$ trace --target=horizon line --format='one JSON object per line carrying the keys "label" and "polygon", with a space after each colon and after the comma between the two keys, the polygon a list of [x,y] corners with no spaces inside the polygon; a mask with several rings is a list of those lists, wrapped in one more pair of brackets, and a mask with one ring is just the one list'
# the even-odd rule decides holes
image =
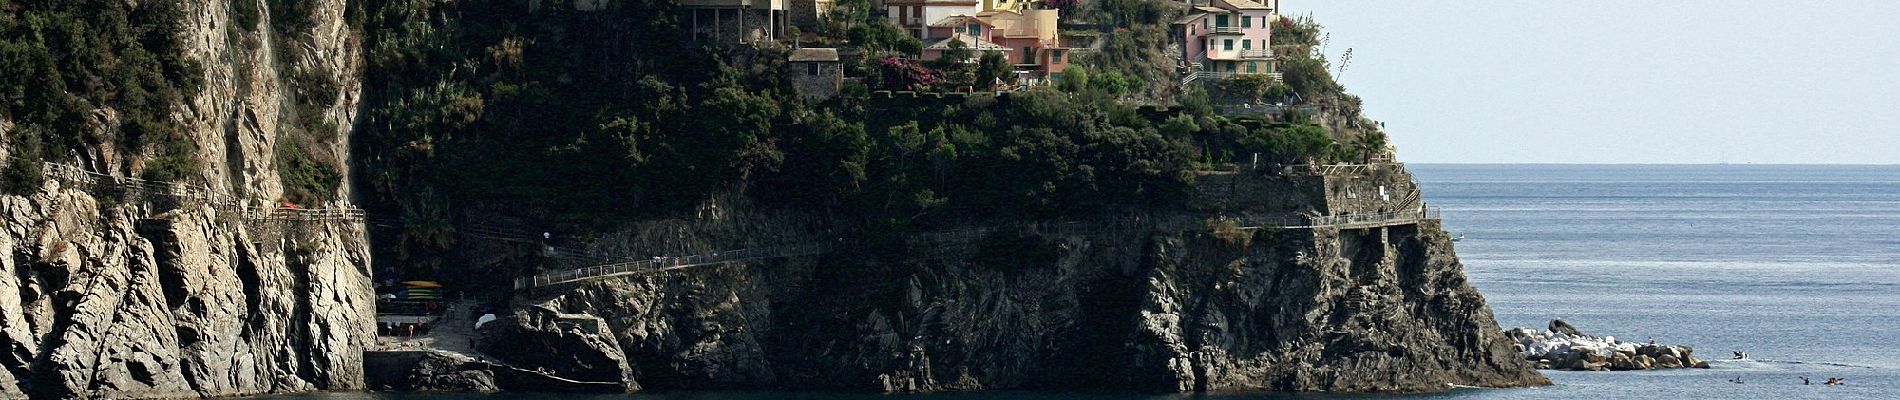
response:
{"label": "horizon line", "polygon": [[1409,165],[1544,165],[1567,166],[1730,166],[1867,166],[1900,167],[1900,163],[1801,163],[1745,162],[1741,163],[1731,162],[1406,162],[1402,162]]}

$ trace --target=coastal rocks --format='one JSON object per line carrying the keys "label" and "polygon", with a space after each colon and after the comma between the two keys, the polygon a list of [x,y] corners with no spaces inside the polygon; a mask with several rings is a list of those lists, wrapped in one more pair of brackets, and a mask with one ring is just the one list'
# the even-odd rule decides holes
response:
{"label": "coastal rocks", "polygon": [[209,206],[186,207],[154,215],[134,205],[102,206],[90,195],[49,180],[41,192],[28,196],[0,196],[0,211],[8,216],[0,233],[0,273],[0,341],[13,350],[1,354],[0,397],[65,398],[77,397],[158,398],[233,396],[276,392],[358,388],[361,381],[360,349],[373,339],[373,308],[368,271],[368,251],[359,228],[344,226],[302,226],[292,232],[227,222],[234,219]]}
{"label": "coastal rocks", "polygon": [[1540,369],[1591,371],[1618,371],[1687,368],[1709,368],[1709,363],[1695,357],[1690,346],[1674,346],[1645,343],[1622,342],[1611,336],[1598,337],[1583,333],[1573,326],[1561,320],[1552,320],[1547,330],[1540,331],[1521,327],[1505,331],[1505,335],[1516,342],[1514,346],[1524,358],[1534,363]]}
{"label": "coastal rocks", "polygon": [[[1434,221],[1411,226],[1348,230],[1320,229],[1265,236],[1241,246],[1215,236],[1190,232],[1035,237],[1003,254],[978,245],[957,256],[917,260],[852,254],[694,269],[551,288],[516,309],[517,322],[503,321],[488,352],[516,365],[591,365],[610,373],[614,351],[624,351],[630,385],[665,390],[752,388],[862,390],[894,392],[1030,389],[1109,389],[1183,392],[1265,390],[1399,392],[1440,391],[1452,385],[1498,387],[1547,385],[1496,326],[1482,296],[1469,285],[1445,235]],[[578,321],[575,328],[551,328],[556,315]]]}
{"label": "coastal rocks", "polygon": [[528,307],[486,324],[480,330],[484,338],[479,345],[484,352],[509,361],[513,365],[539,371],[563,378],[583,382],[609,382],[622,384],[624,390],[638,390],[632,379],[632,371],[623,352],[600,318],[589,315],[565,314],[543,307]]}
{"label": "coastal rocks", "polygon": [[487,392],[499,391],[495,375],[486,364],[467,362],[447,354],[431,351],[365,351],[365,385],[372,390],[422,391],[454,391]]}

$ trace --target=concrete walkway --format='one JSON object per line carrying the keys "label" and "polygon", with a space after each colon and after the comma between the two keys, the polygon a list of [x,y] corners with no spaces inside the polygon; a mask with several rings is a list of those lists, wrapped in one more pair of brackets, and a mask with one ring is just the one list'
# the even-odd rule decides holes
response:
{"label": "concrete walkway", "polygon": [[467,300],[451,303],[443,316],[430,325],[432,329],[428,334],[411,337],[389,336],[379,336],[371,351],[434,351],[447,354],[466,361],[479,361],[498,363],[496,358],[481,353],[471,346],[471,341],[480,337],[473,327],[475,319],[480,315],[469,315],[476,310],[479,303]]}

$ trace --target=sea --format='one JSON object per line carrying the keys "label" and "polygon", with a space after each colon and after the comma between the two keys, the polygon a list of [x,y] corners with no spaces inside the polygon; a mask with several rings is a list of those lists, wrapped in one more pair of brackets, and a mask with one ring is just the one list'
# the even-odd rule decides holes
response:
{"label": "sea", "polygon": [[[1900,166],[1772,165],[1530,165],[1410,164],[1428,204],[1442,208],[1445,229],[1462,238],[1454,244],[1472,283],[1485,295],[1501,327],[1544,327],[1558,317],[1586,332],[1625,340],[1690,345],[1699,357],[1713,361],[1710,369],[1619,372],[1546,371],[1553,386],[1516,389],[1457,388],[1440,393],[1406,395],[1244,393],[1240,394],[1168,394],[996,392],[905,395],[805,392],[687,392],[593,395],[327,393],[272,397],[290,399],[436,399],[571,398],[633,400],[1102,400],[1433,399],[1900,399]],[[1845,378],[1845,386],[1822,385],[1829,378]],[[1747,359],[1731,360],[1737,351],[1747,353]]]}

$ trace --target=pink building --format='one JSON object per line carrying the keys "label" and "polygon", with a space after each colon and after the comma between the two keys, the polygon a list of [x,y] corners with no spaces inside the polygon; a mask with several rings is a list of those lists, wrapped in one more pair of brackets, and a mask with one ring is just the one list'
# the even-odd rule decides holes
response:
{"label": "pink building", "polygon": [[939,59],[953,40],[960,41],[978,55],[988,51],[1001,52],[1015,68],[1020,79],[1033,84],[1044,79],[1059,77],[1071,60],[1073,50],[1063,46],[1059,36],[1059,10],[1047,9],[1030,9],[1017,11],[986,11],[970,15],[959,15],[942,18],[925,27],[923,60]]}
{"label": "pink building", "polygon": [[1207,4],[1193,7],[1188,15],[1174,21],[1172,34],[1179,42],[1183,58],[1191,72],[1202,78],[1221,78],[1247,74],[1266,74],[1278,78],[1271,47],[1272,26],[1277,14],[1277,0],[1264,0],[1265,4],[1251,0],[1209,0]]}

